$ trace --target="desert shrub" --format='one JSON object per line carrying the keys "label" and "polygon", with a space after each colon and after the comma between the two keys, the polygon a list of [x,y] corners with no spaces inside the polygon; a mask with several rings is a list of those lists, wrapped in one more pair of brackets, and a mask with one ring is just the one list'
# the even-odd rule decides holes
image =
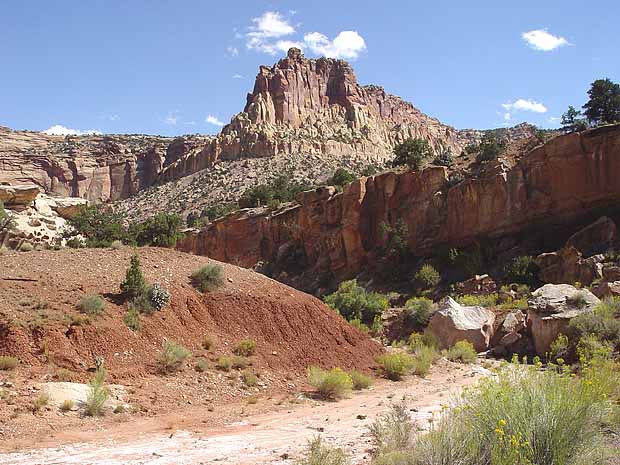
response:
{"label": "desert shrub", "polygon": [[412,372],[417,375],[424,377],[430,372],[431,365],[440,357],[439,352],[435,348],[427,346],[423,346],[417,348],[414,353],[413,360]]}
{"label": "desert shrub", "polygon": [[195,271],[191,276],[191,281],[193,286],[201,292],[210,292],[224,285],[224,274],[222,266],[217,264],[208,264]]}
{"label": "desert shrub", "polygon": [[455,300],[460,304],[466,306],[475,306],[492,307],[498,305],[499,301],[499,295],[496,293],[490,293],[492,294],[480,295],[471,295],[467,294],[462,296],[455,297]]}
{"label": "desert shrub", "polygon": [[234,350],[234,353],[239,356],[248,357],[254,354],[256,347],[256,342],[252,339],[245,339],[240,342]]}
{"label": "desert shrub", "polygon": [[350,463],[344,451],[329,446],[323,443],[320,437],[318,436],[308,443],[308,451],[305,457],[297,462],[297,465],[347,465]]}
{"label": "desert shrub", "polygon": [[443,151],[438,155],[437,155],[433,161],[433,164],[439,166],[444,166],[448,167],[453,165],[454,161],[451,149],[447,147],[447,149]]}
{"label": "desert shrub", "polygon": [[[218,218],[225,216],[230,213],[239,209],[239,205],[236,203],[224,203],[222,204],[218,204],[212,205],[206,208],[202,211],[200,215],[200,219],[204,221],[212,221]],[[189,224],[189,216],[188,218],[188,225],[192,226],[192,224]]]}
{"label": "desert shrub", "polygon": [[365,389],[371,386],[373,381],[372,377],[364,374],[356,370],[348,371],[349,378],[350,377],[352,382],[352,386],[354,390],[360,390]]}
{"label": "desert shrub", "polygon": [[571,334],[576,340],[586,335],[593,335],[601,341],[610,343],[616,348],[620,347],[620,298],[616,297],[610,297],[603,300],[595,306],[592,312],[584,312],[571,319],[569,326]]}
{"label": "desert shrub", "polygon": [[59,411],[66,412],[71,411],[74,407],[75,406],[75,402],[74,401],[70,399],[67,399],[63,401],[59,408],[61,410]]}
{"label": "desert shrub", "polygon": [[355,318],[351,320],[350,319],[349,323],[360,331],[366,333],[370,331],[369,327],[358,318]]}
{"label": "desert shrub", "polygon": [[560,333],[555,340],[551,344],[547,356],[550,361],[553,360],[564,359],[567,357],[569,350],[569,341],[568,337]]}
{"label": "desert shrub", "polygon": [[23,242],[19,247],[19,251],[24,252],[29,252],[34,250],[34,246],[32,243],[28,242]]}
{"label": "desert shrub", "polygon": [[389,412],[384,415],[373,423],[370,428],[370,433],[373,441],[375,460],[372,464],[381,463],[387,465],[407,464],[410,462],[404,461],[387,461],[388,456],[394,457],[393,454],[406,451],[410,446],[413,436],[414,428],[412,420],[404,403],[392,406]]}
{"label": "desert shrub", "polygon": [[[70,241],[76,239],[82,241],[76,236],[82,236],[85,240],[84,245],[88,247],[109,247],[114,241],[131,242],[127,229],[124,227],[125,219],[123,215],[103,206],[81,206],[78,213],[67,220],[69,227],[63,236]],[[71,243],[77,245],[77,241]]]}
{"label": "desert shrub", "polygon": [[258,378],[251,370],[247,369],[241,372],[241,378],[244,384],[248,387],[255,387],[258,381]]}
{"label": "desert shrub", "polygon": [[354,174],[343,168],[338,168],[334,173],[332,177],[328,180],[328,184],[335,186],[343,187],[352,182],[356,180],[356,176]]}
{"label": "desert shrub", "polygon": [[103,298],[99,295],[93,295],[82,298],[79,303],[78,306],[81,312],[92,316],[100,314],[104,310],[105,302]]}
{"label": "desert shrub", "polygon": [[19,361],[16,357],[10,356],[0,356],[0,371],[5,371],[12,370],[16,368],[19,362]]}
{"label": "desert shrub", "polygon": [[195,367],[194,367],[197,372],[203,372],[207,370],[208,365],[206,360],[201,358],[195,363]]}
{"label": "desert shrub", "polygon": [[160,364],[162,369],[165,373],[169,373],[177,371],[181,368],[184,362],[191,356],[191,352],[187,349],[171,340],[165,340],[162,345],[162,351],[158,357],[158,361]]}
{"label": "desert shrub", "polygon": [[125,413],[126,410],[124,406],[120,404],[116,406],[113,411],[114,414],[120,414]]}
{"label": "desert shrub", "polygon": [[455,343],[446,353],[446,358],[452,361],[464,363],[474,363],[477,359],[477,353],[472,343],[468,341],[463,340]]}
{"label": "desert shrub", "polygon": [[415,274],[415,280],[419,283],[426,289],[431,288],[437,285],[441,281],[441,277],[439,273],[432,265],[428,264],[424,264]]}
{"label": "desert shrub", "polygon": [[406,301],[405,306],[406,310],[409,314],[415,323],[421,326],[426,326],[429,322],[436,309],[434,303],[430,299],[423,297],[415,297]]}
{"label": "desert shrub", "polygon": [[415,170],[422,169],[433,155],[433,151],[429,143],[426,139],[418,138],[408,138],[403,142],[395,146],[393,150],[395,157],[393,161],[393,167],[407,165],[410,169]]}
{"label": "desert shrub", "polygon": [[423,333],[412,333],[408,340],[408,347],[411,352],[415,352],[418,348],[425,347],[429,347],[434,349],[438,349],[439,345],[438,339],[431,333],[427,331]]}
{"label": "desert shrub", "polygon": [[33,413],[38,412],[49,403],[49,395],[45,393],[41,393],[34,399],[32,403],[32,407]]}
{"label": "desert shrub", "polygon": [[148,288],[147,295],[149,300],[152,307],[156,310],[160,310],[164,308],[169,303],[171,298],[171,294],[168,290],[164,288],[158,283],[154,283]]}
{"label": "desert shrub", "polygon": [[151,303],[151,301],[148,295],[148,289],[147,291],[132,299],[128,304],[128,308],[134,309],[136,311],[140,314],[144,314],[151,315],[155,310]]}
{"label": "desert shrub", "polygon": [[4,206],[4,202],[0,201],[0,237],[5,231],[9,231],[14,228],[15,224],[12,214],[7,211]]}
{"label": "desert shrub", "polygon": [[114,240],[116,241],[111,242],[110,247],[111,248],[115,250],[119,250],[124,246],[123,242],[119,240]]}
{"label": "desert shrub", "polygon": [[140,223],[135,223],[130,226],[129,233],[136,243],[140,246],[174,247],[177,241],[182,237],[181,232],[182,220],[180,216],[176,214],[160,213]]}
{"label": "desert shrub", "polygon": [[67,247],[77,249],[85,247],[86,244],[85,244],[84,240],[79,237],[73,237],[69,239],[67,239],[65,243]]}
{"label": "desert shrub", "polygon": [[109,392],[105,384],[106,370],[102,366],[97,370],[96,374],[89,384],[89,391],[87,395],[87,399],[85,405],[85,415],[90,416],[101,416],[103,413],[103,407],[109,396]]}
{"label": "desert shrub", "polygon": [[229,356],[220,356],[216,364],[216,367],[222,370],[227,372],[231,370],[233,365],[233,358]]}
{"label": "desert shrub", "polygon": [[509,283],[514,283],[527,285],[531,288],[536,288],[540,282],[538,278],[539,267],[536,265],[532,256],[520,256],[513,259],[505,265],[503,272],[504,278],[504,282]]}
{"label": "desert shrub", "polygon": [[138,331],[141,325],[140,320],[140,314],[137,309],[130,304],[123,318],[123,321],[127,327],[134,331]]}
{"label": "desert shrub", "polygon": [[484,378],[476,387],[464,391],[455,408],[443,412],[428,434],[417,436],[408,448],[411,465],[479,464],[508,465],[539,464],[543,465],[601,463],[600,447],[602,438],[602,423],[609,410],[609,401],[603,398],[590,380],[561,375],[551,370],[541,371],[531,367],[520,365],[501,370],[496,376]]}
{"label": "desert shrub", "polygon": [[232,367],[233,369],[242,370],[246,368],[248,366],[252,364],[250,359],[244,356],[234,355],[236,356],[231,357],[231,361]]}
{"label": "desert shrub", "polygon": [[206,335],[208,336],[204,336],[202,340],[201,345],[203,349],[208,351],[215,347],[215,340],[212,336]]}
{"label": "desert shrub", "polygon": [[400,380],[402,377],[411,372],[415,364],[415,360],[412,356],[402,352],[396,352],[390,353],[383,354],[377,357],[376,361],[380,366],[386,377],[391,380],[396,381]]}
{"label": "desert shrub", "polygon": [[317,367],[310,366],[307,371],[308,381],[316,390],[320,397],[324,399],[336,399],[344,397],[353,387],[353,382],[350,376],[345,372],[339,368],[334,368],[328,371],[322,369]]}
{"label": "desert shrub", "polygon": [[506,144],[502,141],[501,141],[495,132],[486,132],[483,136],[482,140],[479,146],[479,152],[476,158],[477,162],[489,161],[497,159],[502,153],[506,149]]}
{"label": "desert shrub", "polygon": [[593,334],[586,334],[580,338],[576,348],[576,352],[581,366],[585,366],[594,359],[610,359],[613,351],[613,346],[608,342],[599,340],[597,336]]}
{"label": "desert shrub", "polygon": [[291,176],[285,175],[281,175],[265,184],[256,185],[244,191],[239,200],[239,208],[252,208],[261,206],[278,204],[295,200],[297,194],[309,188],[309,186],[294,181]]}
{"label": "desert shrub", "polygon": [[58,368],[54,373],[53,377],[55,381],[63,382],[67,382],[71,381],[74,377],[74,372],[65,368]]}
{"label": "desert shrub", "polygon": [[144,294],[147,287],[146,280],[143,274],[139,258],[137,254],[131,256],[130,267],[127,269],[125,279],[120,286],[121,291],[124,297],[128,299],[134,299]]}
{"label": "desert shrub", "polygon": [[394,225],[384,222],[380,224],[380,230],[383,236],[383,244],[381,247],[381,253],[389,260],[399,264],[406,262],[410,255],[410,250],[408,242],[409,230],[405,221],[399,218]]}
{"label": "desert shrub", "polygon": [[376,316],[380,316],[384,310],[388,309],[388,301],[387,297],[381,294],[373,292],[368,292],[362,287],[358,285],[356,279],[341,282],[337,291],[328,295],[324,298],[325,303],[339,312],[347,320],[359,319],[366,325],[372,324]]}
{"label": "desert shrub", "polygon": [[588,303],[584,292],[583,291],[579,291],[566,298],[566,303],[572,307],[581,308],[585,307]]}

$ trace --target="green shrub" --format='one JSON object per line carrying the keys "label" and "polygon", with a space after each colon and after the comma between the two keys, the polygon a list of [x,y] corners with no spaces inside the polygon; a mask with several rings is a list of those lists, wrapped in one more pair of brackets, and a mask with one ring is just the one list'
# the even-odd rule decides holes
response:
{"label": "green shrub", "polygon": [[552,370],[542,371],[530,366],[518,365],[501,370],[496,376],[484,378],[476,387],[464,391],[456,407],[443,412],[428,434],[416,436],[412,444],[406,446],[410,459],[405,463],[414,465],[479,464],[506,465],[543,464],[547,465],[566,464],[602,463],[600,449],[603,436],[603,421],[609,410],[609,401],[604,399],[590,380],[561,375]]}
{"label": "green shrub", "polygon": [[414,353],[418,348],[424,347],[428,347],[438,349],[439,345],[438,339],[431,333],[427,331],[423,333],[412,333],[409,338],[408,342],[409,350]]}
{"label": "green shrub", "polygon": [[132,299],[128,304],[128,308],[136,311],[141,314],[151,315],[155,310],[148,295],[148,291],[147,291]]}
{"label": "green shrub", "polygon": [[101,366],[94,377],[89,384],[89,391],[87,395],[87,399],[85,405],[85,415],[90,416],[101,416],[103,413],[103,407],[109,396],[109,392],[104,383],[105,383],[106,370]]}
{"label": "green shrub", "polygon": [[123,321],[127,327],[134,331],[138,331],[141,325],[140,320],[140,314],[137,309],[130,304],[127,311],[123,317]]}
{"label": "green shrub", "polygon": [[233,365],[233,358],[229,356],[220,356],[217,362],[216,367],[222,370],[227,372],[230,371]]}
{"label": "green shrub", "polygon": [[421,284],[425,289],[431,288],[440,283],[441,277],[439,273],[432,265],[428,264],[424,264],[415,274],[415,280]]}
{"label": "green shrub", "polygon": [[182,236],[181,232],[182,220],[180,216],[176,214],[160,213],[142,222],[144,223],[136,223],[131,225],[129,234],[136,242],[140,246],[174,247],[176,243]]}
{"label": "green shrub", "polygon": [[373,378],[356,370],[348,371],[349,378],[350,377],[352,382],[352,386],[354,390],[360,390],[365,389],[371,386],[373,382]]}
{"label": "green shrub", "polygon": [[498,305],[499,301],[499,295],[495,293],[484,295],[465,295],[454,298],[460,304],[466,306],[475,306],[492,307]]}
{"label": "green shrub", "polygon": [[380,366],[388,379],[396,381],[399,380],[413,369],[415,364],[415,359],[410,355],[400,352],[396,352],[390,353],[383,354],[377,357],[376,361]]}
{"label": "green shrub", "polygon": [[285,175],[281,175],[266,184],[257,185],[244,191],[239,200],[239,208],[251,208],[263,206],[276,203],[277,204],[294,201],[298,193],[308,190],[309,186],[294,181],[291,176]]}
{"label": "green shrub", "polygon": [[325,303],[335,309],[346,319],[350,321],[356,319],[360,320],[367,325],[372,324],[376,317],[381,315],[383,311],[388,308],[388,298],[380,293],[368,292],[362,287],[358,285],[356,279],[341,282],[338,290],[324,298]]}
{"label": "green shrub", "polygon": [[355,318],[351,320],[350,319],[349,324],[352,326],[356,328],[360,331],[366,333],[370,331],[369,327],[365,324],[359,319]]}
{"label": "green shrub", "polygon": [[5,231],[11,231],[15,227],[15,223],[12,214],[7,211],[4,206],[4,202],[0,201],[0,236],[3,235]]}
{"label": "green shrub", "polygon": [[586,298],[585,294],[583,291],[579,291],[570,296],[566,298],[566,303],[571,306],[577,308],[582,308],[586,306],[588,302]]}
{"label": "green shrub", "polygon": [[215,339],[211,336],[206,335],[208,336],[204,336],[202,340],[201,345],[203,349],[208,351],[215,347]]}
{"label": "green shrub", "polygon": [[592,312],[584,312],[571,319],[569,326],[572,336],[577,340],[586,335],[593,335],[601,341],[612,344],[616,348],[620,348],[620,298],[616,297],[610,297],[603,300],[595,306]]}
{"label": "green shrub", "polygon": [[413,367],[412,368],[413,373],[422,377],[425,377],[430,371],[431,365],[440,357],[439,352],[435,348],[427,346],[423,346],[417,348],[414,353]]}
{"label": "green shrub", "polygon": [[490,131],[484,134],[481,142],[479,146],[479,152],[476,158],[478,162],[495,160],[503,153],[506,147],[506,144],[500,140],[496,132]]}
{"label": "green shrub", "polygon": [[474,363],[477,359],[477,354],[472,343],[468,341],[463,340],[455,343],[454,346],[449,349],[446,354],[447,359],[452,361],[464,363]]}
{"label": "green shrub", "polygon": [[78,246],[83,241],[76,236],[82,236],[85,240],[84,245],[88,247],[109,247],[114,241],[122,241],[131,242],[127,229],[124,227],[125,219],[123,215],[108,208],[100,205],[98,206],[81,206],[78,213],[67,220],[70,227],[64,234],[68,246]]}
{"label": "green shrub", "polygon": [[234,350],[234,353],[239,356],[248,357],[254,354],[256,347],[256,342],[252,339],[245,339],[240,342]]}
{"label": "green shrub", "polygon": [[406,300],[405,307],[417,325],[426,326],[429,322],[436,309],[436,308],[432,300],[424,297],[416,297]]}
{"label": "green shrub", "polygon": [[101,296],[97,295],[91,295],[81,299],[78,306],[81,312],[92,316],[100,314],[104,309],[105,305],[105,301]]}
{"label": "green shrub", "polygon": [[198,372],[203,372],[207,370],[208,365],[206,360],[201,358],[201,359],[198,360],[195,365],[195,370]]}
{"label": "green shrub", "polygon": [[335,186],[343,187],[352,182],[356,180],[356,176],[354,174],[343,168],[338,168],[334,173],[332,177],[328,180],[328,184]]}
{"label": "green shrub", "polygon": [[15,357],[11,356],[0,356],[0,371],[6,371],[15,369],[18,364],[19,360]]}
{"label": "green shrub", "polygon": [[165,340],[162,345],[162,351],[158,357],[158,360],[164,373],[169,373],[177,371],[181,368],[184,362],[191,356],[191,352],[187,349],[170,340]]}
{"label": "green shrub", "polygon": [[158,283],[154,283],[147,289],[147,295],[150,305],[156,310],[162,310],[169,303],[171,298],[171,294],[168,290],[164,288]]}
{"label": "green shrub", "polygon": [[49,395],[45,393],[41,393],[34,399],[32,403],[32,407],[33,413],[39,412],[41,409],[49,403]]}
{"label": "green shrub", "polygon": [[120,404],[116,406],[113,411],[114,414],[120,414],[125,413],[126,410],[124,406]]}
{"label": "green shrub", "polygon": [[[370,433],[373,441],[375,460],[372,464],[381,463],[387,465],[409,464],[409,461],[387,461],[388,457],[394,458],[395,453],[407,451],[413,438],[414,426],[405,404],[398,404],[391,407],[389,412],[374,422],[370,428]],[[405,455],[399,458],[405,459]]]}
{"label": "green shrub", "polygon": [[526,285],[532,288],[536,288],[540,284],[540,280],[538,278],[539,267],[536,265],[532,256],[520,256],[513,259],[505,265],[503,272],[504,278],[504,282]]}
{"label": "green shrub", "polygon": [[110,248],[114,249],[115,250],[119,250],[124,246],[123,242],[119,240],[115,240],[110,244]]}
{"label": "green shrub", "polygon": [[324,444],[319,436],[318,436],[308,443],[308,451],[305,457],[297,462],[297,465],[347,465],[350,463],[345,453],[341,449],[337,449]]}
{"label": "green shrub", "polygon": [[569,342],[568,337],[560,333],[555,340],[551,343],[548,356],[549,360],[554,360],[563,359],[567,358],[569,350]]}
{"label": "green shrub", "polygon": [[201,292],[210,292],[224,285],[224,274],[222,266],[217,264],[208,264],[194,272],[191,276],[192,285]]}
{"label": "green shrub", "polygon": [[131,256],[130,266],[126,272],[125,280],[121,283],[120,288],[124,297],[128,299],[134,299],[144,294],[147,287],[146,280],[143,274],[139,258],[137,254]]}
{"label": "green shrub", "polygon": [[78,237],[72,237],[74,238],[67,239],[65,243],[67,247],[77,249],[85,247],[86,244],[85,244],[84,240]]}
{"label": "green shrub", "polygon": [[388,223],[384,222],[380,224],[380,230],[383,236],[383,244],[381,247],[381,253],[392,262],[399,264],[403,264],[407,262],[411,252],[408,242],[409,232],[408,226],[404,220],[400,219],[393,226]]}
{"label": "green shrub", "polygon": [[59,406],[60,411],[65,412],[71,411],[74,407],[75,406],[75,402],[74,401],[70,399],[67,399],[63,401],[63,403]]}
{"label": "green shrub", "polygon": [[241,372],[241,378],[244,383],[247,387],[255,387],[258,381],[258,378],[253,372],[248,369],[245,370]]}
{"label": "green shrub", "polygon": [[415,170],[422,169],[433,155],[433,151],[429,143],[426,139],[418,138],[408,138],[403,142],[395,146],[393,150],[395,157],[393,161],[393,167],[407,165],[410,169]]}
{"label": "green shrub", "polygon": [[339,368],[334,368],[328,371],[312,366],[307,369],[308,380],[309,384],[315,388],[320,397],[324,399],[337,399],[345,396],[353,387],[353,382],[350,376],[345,372]]}

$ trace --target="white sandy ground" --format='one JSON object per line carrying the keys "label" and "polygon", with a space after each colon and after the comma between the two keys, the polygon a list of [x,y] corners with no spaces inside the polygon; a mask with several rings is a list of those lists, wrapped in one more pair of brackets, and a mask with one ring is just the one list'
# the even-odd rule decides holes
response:
{"label": "white sandy ground", "polygon": [[431,374],[427,379],[412,377],[400,382],[379,382],[372,389],[358,393],[338,402],[305,402],[284,412],[270,413],[250,417],[244,422],[231,424],[217,430],[200,433],[179,430],[172,433],[142,434],[138,432],[133,436],[66,445],[42,449],[35,448],[13,453],[0,454],[0,465],[63,465],[67,464],[126,465],[190,465],[207,464],[230,465],[291,465],[302,455],[308,441],[318,434],[329,443],[346,450],[351,456],[353,465],[368,464],[372,443],[367,429],[376,419],[388,411],[391,404],[405,401],[410,410],[412,417],[420,428],[427,428],[431,417],[436,414],[466,385],[473,383],[490,372],[478,366],[464,366],[453,370],[448,376]]}

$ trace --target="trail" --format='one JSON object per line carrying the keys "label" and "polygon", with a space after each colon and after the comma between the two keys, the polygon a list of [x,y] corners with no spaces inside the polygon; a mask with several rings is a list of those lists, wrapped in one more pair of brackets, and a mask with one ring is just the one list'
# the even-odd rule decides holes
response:
{"label": "trail", "polygon": [[292,404],[288,411],[257,415],[215,430],[197,433],[184,430],[132,435],[105,440],[106,432],[102,430],[93,441],[48,448],[38,448],[0,455],[0,465],[63,465],[67,464],[120,465],[190,465],[207,464],[230,465],[290,465],[302,455],[308,441],[318,434],[328,443],[344,449],[350,454],[354,465],[368,464],[372,443],[367,429],[376,419],[387,412],[392,404],[405,402],[415,422],[422,428],[428,427],[430,418],[439,412],[446,403],[466,385],[475,382],[488,372],[479,366],[445,366],[439,367],[426,379],[412,377],[400,382],[379,381],[372,389],[360,392],[338,402],[321,402],[307,401],[300,405]]}

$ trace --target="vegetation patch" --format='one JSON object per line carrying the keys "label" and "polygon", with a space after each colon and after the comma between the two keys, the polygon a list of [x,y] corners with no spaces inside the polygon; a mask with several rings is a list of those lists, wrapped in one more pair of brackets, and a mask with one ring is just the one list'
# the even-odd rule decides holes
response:
{"label": "vegetation patch", "polygon": [[191,357],[191,351],[171,340],[165,340],[162,345],[162,350],[158,358],[158,362],[159,362],[163,372],[170,373],[178,371],[186,360]]}
{"label": "vegetation patch", "polygon": [[349,321],[357,319],[366,325],[372,325],[376,317],[381,315],[383,311],[388,308],[388,300],[386,295],[373,292],[368,292],[362,287],[358,285],[356,279],[341,282],[337,291],[328,295],[324,298],[325,303],[339,312],[339,314]]}
{"label": "vegetation patch", "polygon": [[377,357],[376,361],[380,366],[385,376],[389,379],[395,381],[402,379],[402,377],[410,373],[415,365],[415,359],[410,355],[403,352],[396,352],[392,353],[383,354]]}
{"label": "vegetation patch", "polygon": [[78,306],[81,312],[87,314],[91,316],[95,316],[99,314],[104,310],[105,306],[105,300],[99,295],[93,295],[82,298],[79,303]]}
{"label": "vegetation patch", "polygon": [[240,342],[234,350],[234,353],[239,356],[248,357],[255,353],[256,346],[256,342],[252,339],[245,339]]}
{"label": "vegetation patch", "polygon": [[446,358],[452,361],[464,363],[475,363],[477,359],[477,354],[472,343],[468,341],[463,340],[455,343],[454,346],[447,350],[446,354]]}
{"label": "vegetation patch", "polygon": [[19,361],[16,357],[10,356],[0,356],[0,369],[1,371],[5,371],[12,370],[16,368],[19,362]]}
{"label": "vegetation patch", "polygon": [[353,388],[353,382],[349,374],[338,368],[334,368],[330,370],[324,370],[314,366],[310,366],[307,371],[308,380],[309,384],[315,388],[319,396],[324,399],[329,399],[333,400],[341,398],[348,394]]}
{"label": "vegetation patch", "polygon": [[193,286],[201,292],[210,292],[224,285],[224,274],[222,266],[217,264],[208,264],[195,271],[191,276],[191,281]]}

